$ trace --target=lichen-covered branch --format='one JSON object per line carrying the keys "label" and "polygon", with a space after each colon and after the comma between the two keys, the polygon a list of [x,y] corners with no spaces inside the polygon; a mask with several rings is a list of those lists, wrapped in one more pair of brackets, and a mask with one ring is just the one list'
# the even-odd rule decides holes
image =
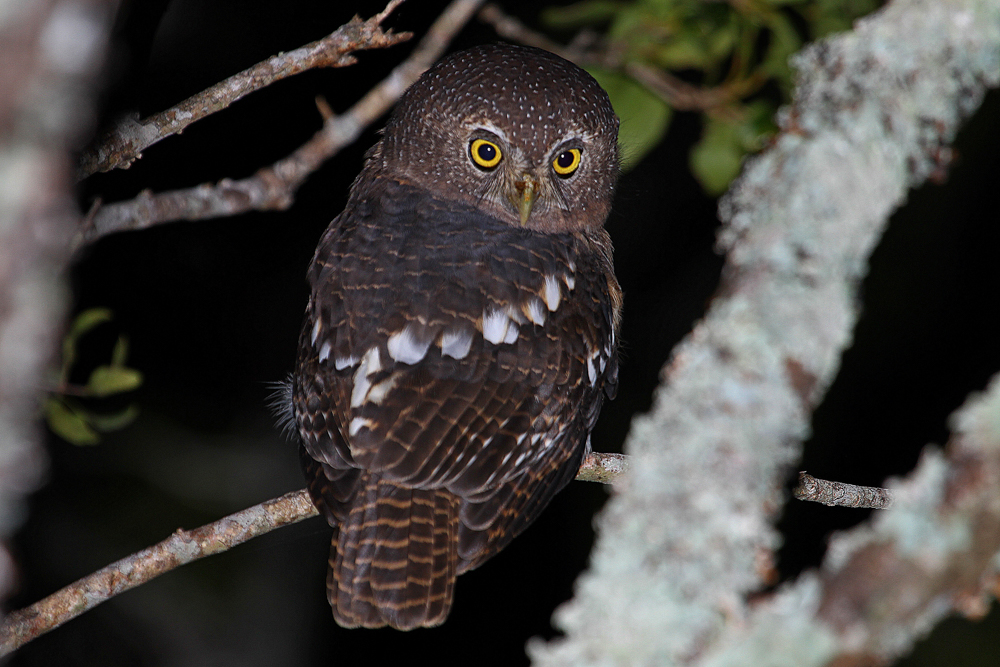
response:
{"label": "lichen-covered branch", "polygon": [[354,52],[393,46],[410,38],[412,33],[395,34],[381,29],[381,23],[404,0],[391,0],[383,11],[364,22],[357,16],[324,38],[293,50],[273,56],[189,98],[167,110],[140,121],[133,118],[125,119],[100,138],[82,155],[79,167],[79,178],[84,178],[94,173],[129,167],[142,151],[169,136],[179,133],[192,123],[223,109],[247,95],[280,80],[313,68],[324,67],[341,67],[355,64]]}
{"label": "lichen-covered branch", "polygon": [[[857,318],[858,287],[888,218],[913,188],[941,169],[940,158],[964,118],[977,108],[987,87],[1000,84],[1000,5],[994,0],[896,0],[847,32],[806,48],[794,61],[800,74],[793,105],[779,116],[781,131],[771,147],[749,163],[721,205],[720,248],[728,253],[721,290],[705,317],[675,351],[649,414],[636,419],[626,445],[632,472],[598,518],[599,533],[589,571],[578,580],[576,598],[555,613],[565,638],[528,645],[535,664],[544,666],[609,664],[666,665],[827,664],[832,655],[843,655],[851,628],[864,623],[865,609],[878,609],[892,627],[909,624],[913,631],[894,647],[874,639],[864,646],[881,655],[894,654],[909,645],[927,607],[879,606],[880,587],[853,589],[845,578],[837,629],[802,612],[819,599],[820,584],[807,576],[791,593],[773,598],[772,615],[746,625],[761,603],[758,595],[752,612],[746,594],[764,587],[759,562],[768,560],[780,539],[771,522],[781,502],[785,471],[798,460],[813,410],[833,379]],[[997,546],[975,535],[987,515],[981,512],[972,524],[958,523],[939,553],[942,558],[953,550],[979,554],[968,571],[991,561]],[[939,574],[923,580],[916,570],[906,580],[920,595],[944,585]],[[921,545],[889,537],[882,548],[895,553]],[[879,522],[892,522],[906,510],[896,507],[879,514]],[[937,504],[926,503],[927,525],[938,525]],[[866,551],[871,565],[887,564],[884,553]],[[841,586],[829,578],[825,598]],[[947,466],[930,463],[940,475]]]}
{"label": "lichen-covered branch", "polygon": [[798,484],[793,491],[794,498],[798,500],[822,503],[829,506],[837,506],[861,509],[885,509],[891,506],[893,501],[892,493],[888,489],[877,487],[862,486],[815,478],[803,471],[799,473]]}
{"label": "lichen-covered branch", "polygon": [[986,394],[974,394],[951,418],[953,434],[944,452],[928,446],[913,474],[890,485],[895,498],[892,508],[876,514],[871,522],[834,537],[821,570],[805,575],[767,600],[758,600],[752,611],[743,617],[740,628],[731,628],[696,665],[759,664],[746,656],[768,651],[775,655],[794,656],[794,664],[806,666],[891,664],[943,618],[957,612],[976,619],[986,614],[1000,582],[1000,375],[994,377]]}
{"label": "lichen-covered branch", "polygon": [[[217,554],[270,531],[318,515],[307,491],[303,489],[265,502],[190,531],[178,530],[164,541],[113,563],[85,577],[27,608],[9,613],[0,626],[0,656],[8,654],[24,644],[119,594],[136,587],[177,567],[208,556]],[[628,462],[622,454],[591,453],[584,459],[577,476],[577,480],[610,483],[628,469]]]}
{"label": "lichen-covered branch", "polygon": [[203,184],[192,188],[154,194],[146,190],[133,200],[103,205],[83,225],[79,240],[85,244],[112,232],[140,229],[175,220],[196,220],[233,215],[254,210],[279,210],[289,207],[298,188],[320,165],[356,139],[365,128],[389,110],[405,89],[439,58],[454,35],[464,26],[481,4],[483,0],[453,0],[432,26],[411,55],[343,115],[327,117],[322,129],[290,155],[246,178],[237,180],[224,179],[216,184]]}
{"label": "lichen-covered branch", "polygon": [[22,502],[43,478],[47,460],[42,447],[38,417],[52,357],[57,348],[68,295],[64,270],[70,254],[68,240],[79,218],[72,192],[73,178],[68,151],[82,140],[92,113],[97,80],[117,2],[106,0],[80,2],[65,0],[4,0],[0,5],[0,598],[5,597],[16,581],[14,562],[5,545],[10,532],[17,528],[26,514]]}
{"label": "lichen-covered branch", "polygon": [[986,393],[973,394],[951,418],[952,435],[943,453],[935,447],[926,448],[914,473],[891,485],[896,499],[892,509],[877,514],[872,523],[838,536],[833,540],[818,578],[820,585],[815,621],[834,635],[836,656],[857,662],[887,662],[903,654],[934,625],[956,611],[976,619],[986,614],[1000,571],[1000,375],[994,377]]}
{"label": "lichen-covered branch", "polygon": [[575,480],[596,482],[610,484],[630,470],[628,457],[622,454],[593,452],[584,457]]}

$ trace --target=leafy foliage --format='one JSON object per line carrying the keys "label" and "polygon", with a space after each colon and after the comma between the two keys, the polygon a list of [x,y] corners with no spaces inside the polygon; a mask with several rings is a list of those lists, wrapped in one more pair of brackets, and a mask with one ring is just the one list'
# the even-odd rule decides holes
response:
{"label": "leafy foliage", "polygon": [[46,403],[44,411],[49,428],[63,439],[78,445],[96,445],[100,440],[99,432],[106,432],[120,429],[132,422],[138,414],[137,406],[131,405],[108,414],[93,411],[85,405],[82,399],[101,399],[132,391],[141,386],[143,379],[142,373],[125,365],[128,354],[128,342],[126,337],[119,336],[112,350],[110,363],[94,366],[85,385],[71,384],[70,379],[78,360],[80,339],[100,325],[112,320],[111,310],[100,308],[84,310],[73,321],[63,342],[62,364],[56,389]]}
{"label": "leafy foliage", "polygon": [[[662,139],[669,125],[673,109],[696,110],[704,114],[703,135],[692,151],[690,162],[694,174],[708,194],[720,194],[737,174],[744,155],[759,149],[776,130],[771,120],[778,106],[789,101],[793,75],[788,60],[804,43],[850,27],[853,20],[876,9],[879,0],[732,0],[728,3],[699,0],[583,0],[572,5],[544,10],[541,21],[553,30],[599,30],[602,34],[602,65],[588,68],[608,92],[621,120],[626,169],[632,167]],[[631,73],[636,65],[657,72],[669,83],[659,87],[638,81]]]}

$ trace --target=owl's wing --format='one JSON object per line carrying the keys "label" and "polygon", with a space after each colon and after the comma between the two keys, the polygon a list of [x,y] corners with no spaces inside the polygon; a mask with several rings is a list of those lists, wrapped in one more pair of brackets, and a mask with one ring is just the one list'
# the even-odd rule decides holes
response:
{"label": "owl's wing", "polygon": [[614,285],[606,257],[578,236],[529,234],[505,226],[469,226],[466,220],[449,228],[446,212],[434,211],[432,225],[415,210],[412,225],[365,224],[364,216],[356,215],[336,226],[317,261],[313,295],[300,346],[299,370],[300,425],[307,454],[324,465],[325,475],[345,502],[351,497],[352,468],[373,471],[388,481],[412,488],[444,488],[463,498],[461,552],[470,564],[489,542],[492,554],[524,527],[573,476],[600,408],[602,390],[612,391],[616,380]]}

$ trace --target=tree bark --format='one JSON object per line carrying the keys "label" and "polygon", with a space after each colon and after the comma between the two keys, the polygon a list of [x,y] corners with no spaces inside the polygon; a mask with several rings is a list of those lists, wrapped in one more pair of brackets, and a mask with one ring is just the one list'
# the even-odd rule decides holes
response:
{"label": "tree bark", "polygon": [[811,413],[834,378],[858,315],[858,287],[890,214],[904,201],[907,191],[941,170],[960,122],[977,108],[986,90],[1000,81],[1000,5],[994,0],[896,0],[848,32],[811,45],[794,59],[799,75],[794,103],[780,115],[781,133],[767,151],[749,162],[721,205],[720,248],[729,252],[720,294],[696,329],[676,348],[649,414],[635,420],[625,448],[632,469],[602,513],[590,570],[578,580],[576,598],[555,613],[566,638],[528,645],[535,665],[817,665],[898,657],[932,623],[990,587],[996,569],[1000,435],[995,428],[1000,381],[984,397],[972,399],[956,416],[954,442],[944,456],[929,450],[918,469],[899,488],[896,505],[838,542],[820,573],[810,573],[780,593],[748,603],[748,594],[764,588],[779,538],[772,522],[780,506],[786,471],[800,456]]}

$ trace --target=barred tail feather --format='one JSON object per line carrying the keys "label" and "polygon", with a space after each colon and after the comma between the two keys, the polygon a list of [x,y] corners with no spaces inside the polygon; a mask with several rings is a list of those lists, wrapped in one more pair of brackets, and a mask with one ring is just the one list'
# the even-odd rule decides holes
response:
{"label": "barred tail feather", "polygon": [[457,564],[458,498],[446,491],[402,488],[383,481],[373,474],[366,474],[347,519],[334,536],[328,580],[328,594],[337,623],[346,627],[382,627],[387,625],[402,630],[439,625],[446,619],[452,603]]}

